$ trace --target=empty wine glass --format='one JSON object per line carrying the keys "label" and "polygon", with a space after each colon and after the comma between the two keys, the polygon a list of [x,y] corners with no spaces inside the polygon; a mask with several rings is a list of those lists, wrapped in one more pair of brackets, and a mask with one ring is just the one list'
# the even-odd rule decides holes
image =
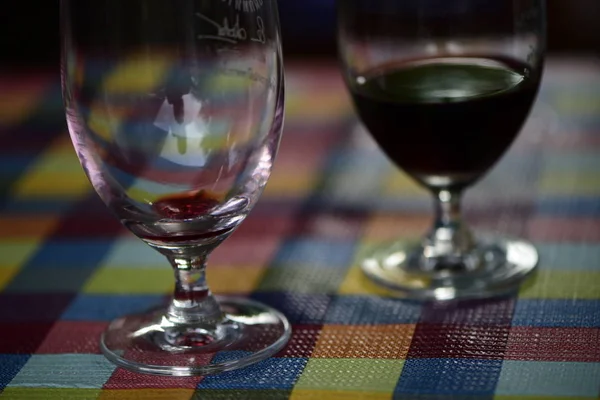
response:
{"label": "empty wine glass", "polygon": [[345,0],[338,2],[338,43],[344,76],[360,118],[386,155],[414,179],[432,192],[436,205],[436,215],[433,227],[422,241],[415,243],[398,240],[375,249],[362,262],[363,271],[374,281],[407,297],[421,299],[451,299],[461,297],[485,297],[509,291],[537,266],[538,254],[534,247],[526,241],[513,238],[473,236],[461,218],[460,200],[463,190],[483,176],[501,157],[514,140],[525,121],[536,96],[541,79],[545,49],[545,0],[464,0],[452,1],[430,0]]}
{"label": "empty wine glass", "polygon": [[101,338],[101,350],[114,363],[129,370],[164,375],[204,375],[235,369],[265,359],[280,350],[290,337],[290,325],[281,313],[263,304],[240,298],[214,298],[205,280],[206,261],[211,252],[235,230],[257,202],[271,172],[282,130],[284,106],[284,81],[276,0],[229,1],[179,0],[101,0],[97,1],[61,0],[63,53],[62,64],[63,93],[70,136],[82,165],[98,195],[128,229],[167,258],[175,271],[175,290],[169,305],[143,314],[126,316],[112,322]]}

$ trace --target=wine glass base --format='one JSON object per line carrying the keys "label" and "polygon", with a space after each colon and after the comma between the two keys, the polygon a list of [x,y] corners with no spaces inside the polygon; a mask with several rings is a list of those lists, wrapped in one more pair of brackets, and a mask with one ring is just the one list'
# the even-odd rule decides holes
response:
{"label": "wine glass base", "polygon": [[187,376],[210,375],[241,368],[268,358],[278,352],[285,346],[291,335],[291,327],[284,315],[272,308],[252,300],[233,298],[221,298],[217,296],[224,317],[217,323],[207,324],[200,323],[181,325],[170,324],[165,317],[168,307],[163,307],[144,314],[126,316],[113,321],[102,336],[100,346],[103,353],[110,361],[123,368],[134,372],[170,376]]}
{"label": "wine glass base", "polygon": [[474,249],[464,257],[462,268],[453,267],[443,263],[425,259],[421,256],[422,248],[419,243],[399,241],[379,247],[366,256],[362,263],[362,271],[374,282],[401,297],[418,300],[449,300],[463,298],[486,298],[506,294],[515,290],[527,275],[534,271],[539,261],[538,253],[533,245],[523,240],[496,237],[480,239]]}

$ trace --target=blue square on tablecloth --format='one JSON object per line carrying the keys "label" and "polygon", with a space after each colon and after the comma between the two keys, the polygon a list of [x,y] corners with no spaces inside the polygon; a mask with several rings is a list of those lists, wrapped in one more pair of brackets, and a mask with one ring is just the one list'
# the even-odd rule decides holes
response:
{"label": "blue square on tablecloth", "polygon": [[496,392],[499,395],[522,396],[554,396],[595,398],[600,392],[600,363],[569,362],[571,363],[555,362],[521,361],[504,361]]}
{"label": "blue square on tablecloth", "polygon": [[164,296],[158,295],[95,295],[81,294],[75,299],[61,316],[61,320],[82,321],[109,321],[116,318],[131,314],[145,312],[154,307],[158,306],[164,302]]}
{"label": "blue square on tablecloth", "polygon": [[78,293],[88,279],[93,274],[94,270],[89,268],[58,268],[54,267],[38,268],[27,267],[21,270],[3,290],[7,293],[59,293],[63,292],[70,293]]}
{"label": "blue square on tablecloth", "polygon": [[126,172],[119,168],[115,167],[111,165],[107,165],[107,169],[110,174],[117,183],[122,187],[126,189],[131,187],[137,179],[137,177]]}
{"label": "blue square on tablecloth", "polygon": [[556,196],[541,197],[537,200],[535,210],[536,213],[542,215],[546,215],[572,217],[595,217],[600,216],[600,203],[596,197],[582,198],[574,197],[570,195],[560,197]]}
{"label": "blue square on tablecloth", "polygon": [[4,212],[11,215],[25,214],[30,215],[42,215],[52,214],[61,215],[65,213],[71,206],[77,202],[77,198],[70,199],[60,198],[62,199],[42,198],[17,198],[6,197],[4,198],[0,198],[0,209]]}
{"label": "blue square on tablecloth", "polygon": [[27,362],[31,355],[20,355],[4,354],[0,354],[0,390],[4,389],[18,373]]}
{"label": "blue square on tablecloth", "polygon": [[493,326],[510,326],[512,319],[516,302],[516,296],[505,296],[486,299],[467,299],[449,302],[432,302],[424,303],[422,313],[420,317],[419,323],[460,326],[464,325],[473,326],[484,326],[488,327]]}
{"label": "blue square on tablecloth", "polygon": [[493,396],[502,369],[502,360],[454,359],[408,359],[405,363],[402,373],[394,392],[394,399],[404,399],[408,395],[433,395],[456,396],[456,398],[472,396]]}
{"label": "blue square on tablecloth", "polygon": [[536,247],[540,255],[540,259],[543,260],[543,266],[544,270],[560,270],[577,271],[581,270],[594,271],[600,271],[600,245],[593,243],[536,243]]}
{"label": "blue square on tablecloth", "polygon": [[597,152],[567,151],[561,149],[559,150],[547,150],[544,155],[544,169],[549,172],[568,173],[572,173],[589,172],[594,173],[600,170],[600,158],[598,158]]}
{"label": "blue square on tablecloth", "polygon": [[330,178],[328,184],[323,189],[321,197],[330,202],[334,201],[339,205],[361,204],[364,208],[366,204],[372,205],[379,200],[371,194],[382,192],[383,177],[389,171],[390,163],[378,148],[345,149],[341,152],[336,153],[329,159],[329,170]]}
{"label": "blue square on tablecloth", "polygon": [[309,265],[325,267],[340,268],[348,267],[353,258],[356,249],[356,245],[354,241],[347,241],[324,239],[292,239],[286,241],[278,251],[273,261],[273,266],[298,265]]}
{"label": "blue square on tablecloth", "polygon": [[100,389],[112,374],[116,366],[107,360],[103,355],[85,354],[64,354],[38,355],[34,354],[13,379],[8,386],[13,387],[28,387],[33,388],[37,387],[58,388]]}
{"label": "blue square on tablecloth", "polygon": [[27,265],[35,268],[54,267],[93,268],[97,266],[110,250],[113,245],[112,240],[69,240],[53,241],[52,240],[44,243],[28,263]]}
{"label": "blue square on tablecloth", "polygon": [[516,305],[512,322],[512,326],[553,327],[567,327],[590,328],[600,327],[600,300],[579,300],[557,299],[519,299]]}
{"label": "blue square on tablecloth", "polygon": [[251,298],[258,301],[266,304],[282,312],[292,324],[322,324],[324,318],[331,300],[331,296],[322,294],[281,293],[280,292],[266,293],[259,292],[251,294]]}
{"label": "blue square on tablecloth", "polygon": [[[203,379],[197,388],[201,389],[291,389],[304,369],[308,361],[306,358],[271,358],[243,369],[224,373],[217,376],[209,376]],[[214,364],[238,358],[240,352],[220,352],[215,357],[212,362]]]}
{"label": "blue square on tablecloth", "polygon": [[341,151],[333,153],[328,161],[329,171],[337,173],[350,173],[354,175],[358,175],[368,173],[376,180],[381,178],[382,174],[388,172],[390,167],[390,162],[381,151],[378,147],[361,147],[359,148],[346,148]]}
{"label": "blue square on tablecloth", "polygon": [[36,160],[36,156],[20,155],[15,155],[3,154],[0,160],[0,180],[9,179],[14,179],[27,170],[28,166]]}
{"label": "blue square on tablecloth", "polygon": [[421,313],[421,306],[419,303],[390,298],[371,296],[337,296],[333,298],[325,316],[324,323],[331,324],[363,325],[374,324],[408,324],[417,323]]}
{"label": "blue square on tablecloth", "polygon": [[154,267],[161,268],[168,268],[170,267],[166,258],[158,252],[139,239],[127,237],[116,241],[112,247],[107,253],[101,264],[105,267],[150,268]]}

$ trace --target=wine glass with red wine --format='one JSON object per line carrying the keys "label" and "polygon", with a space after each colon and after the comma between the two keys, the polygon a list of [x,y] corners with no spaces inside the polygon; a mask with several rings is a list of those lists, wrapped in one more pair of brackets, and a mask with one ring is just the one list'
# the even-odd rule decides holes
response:
{"label": "wine glass with red wine", "polygon": [[279,311],[248,299],[213,297],[204,276],[208,256],[241,224],[256,203],[270,175],[282,131],[284,108],[284,80],[276,0],[253,1],[153,0],[61,0],[63,53],[62,64],[63,92],[70,135],[81,164],[100,198],[128,229],[167,258],[175,273],[175,290],[169,304],[145,313],[125,316],[112,322],[101,337],[101,350],[113,363],[133,371],[173,376],[206,375],[243,367],[271,356],[284,347],[291,334],[290,324]]}
{"label": "wine glass with red wine", "polygon": [[514,238],[473,236],[461,218],[460,201],[462,192],[484,175],[506,152],[524,124],[536,97],[541,80],[545,50],[545,0],[540,0],[346,0],[338,2],[338,43],[344,76],[360,119],[380,147],[394,163],[433,194],[436,206],[435,220],[432,228],[420,242],[413,243],[397,240],[374,249],[362,262],[363,271],[374,281],[408,298],[444,300],[465,297],[486,297],[512,291],[538,264],[538,252],[529,242]]}

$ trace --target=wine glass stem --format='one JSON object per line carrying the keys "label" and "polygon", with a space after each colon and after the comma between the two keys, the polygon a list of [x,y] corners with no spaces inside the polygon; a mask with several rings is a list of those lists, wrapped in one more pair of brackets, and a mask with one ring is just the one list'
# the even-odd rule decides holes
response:
{"label": "wine glass stem", "polygon": [[214,325],[223,319],[223,315],[218,303],[212,294],[206,282],[206,257],[179,257],[168,258],[174,268],[176,284],[173,297],[166,317],[171,323],[178,324],[201,324]]}
{"label": "wine glass stem", "polygon": [[461,192],[443,189],[434,191],[435,205],[436,211],[434,224],[425,239],[424,247],[425,257],[429,258],[446,257],[460,257],[468,252],[473,248],[474,244],[473,238],[470,231],[462,219],[461,208]]}

